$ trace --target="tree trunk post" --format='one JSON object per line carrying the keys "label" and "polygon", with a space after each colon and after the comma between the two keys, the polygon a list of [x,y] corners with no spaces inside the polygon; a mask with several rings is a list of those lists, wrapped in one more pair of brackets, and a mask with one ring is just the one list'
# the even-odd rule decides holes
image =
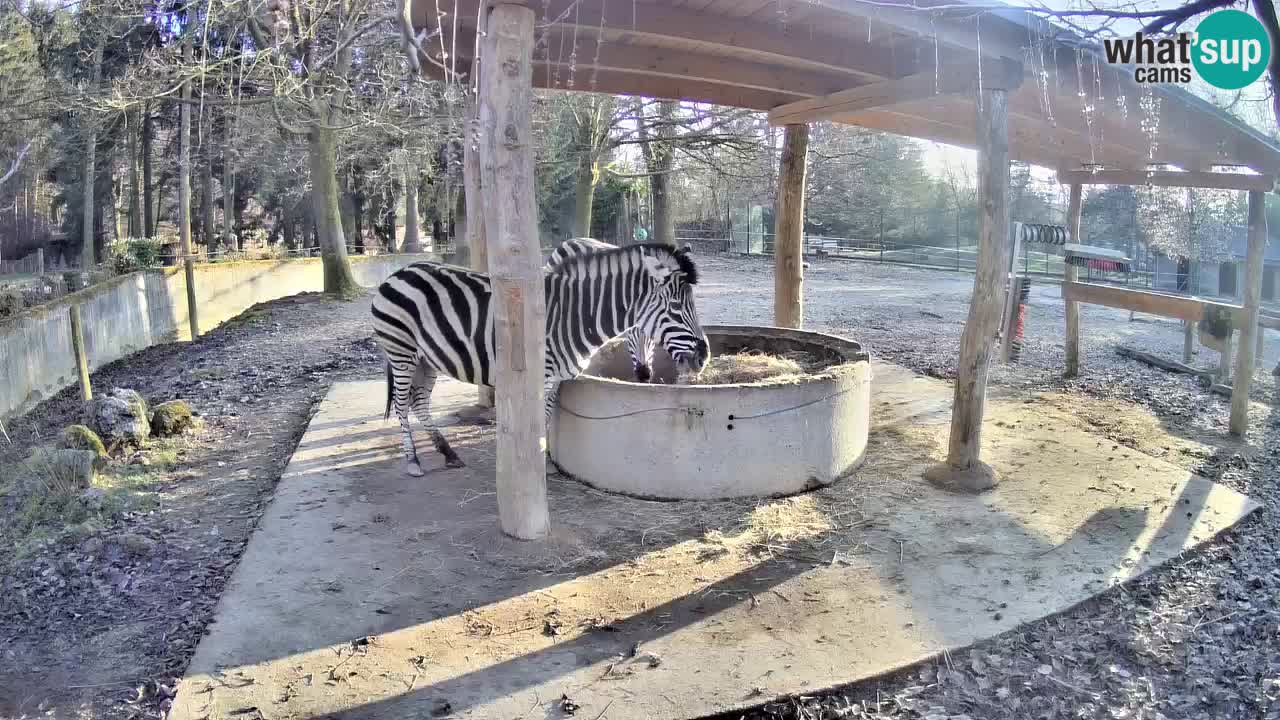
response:
{"label": "tree trunk post", "polygon": [[[1066,325],[1065,352],[1066,358],[1064,376],[1070,378],[1077,377],[1079,370],[1080,327],[1079,322],[1080,307],[1078,302],[1065,301]],[[1071,184],[1067,217],[1067,230],[1071,243],[1080,243],[1082,204],[1082,184]],[[1064,263],[1064,279],[1069,282],[1079,281],[1079,267],[1068,263]]]}
{"label": "tree trunk post", "polygon": [[980,89],[977,114],[977,196],[980,204],[978,256],[976,260],[974,288],[965,329],[961,338],[947,460],[925,472],[926,479],[941,486],[970,491],[981,491],[993,487],[998,481],[995,471],[980,461],[981,436],[987,376],[995,338],[1002,312],[1004,279],[1009,260],[1010,223],[1008,206],[1010,174],[1008,130],[1008,88],[988,86]]}
{"label": "tree trunk post", "polygon": [[[179,227],[180,249],[183,259],[191,340],[197,339],[200,334],[197,309],[192,251],[191,220],[191,93],[190,82],[184,82],[181,91],[178,170],[179,176]],[[183,45],[184,63],[190,63],[192,50],[190,37]]]}
{"label": "tree trunk post", "polygon": [[153,122],[150,105],[146,104],[143,111],[141,152],[143,171],[142,188],[143,202],[142,206],[143,224],[142,232],[146,238],[151,239],[155,237],[155,222],[156,216],[155,209],[152,164]]}
{"label": "tree trunk post", "polygon": [[549,529],[544,453],[546,445],[544,416],[545,294],[541,270],[541,252],[536,232],[537,218],[534,194],[533,141],[529,109],[532,105],[532,54],[534,43],[534,10],[523,6],[496,4],[489,13],[483,45],[479,87],[480,159],[483,187],[490,189],[485,220],[493,287],[496,348],[495,371],[497,423],[497,497],[502,531],[521,540],[543,538]]}
{"label": "tree trunk post", "polygon": [[[1192,362],[1194,350],[1194,340],[1196,333],[1198,323],[1185,321],[1184,324],[1183,364],[1189,364]],[[1132,319],[1132,310],[1131,312],[1131,321]]]}
{"label": "tree trunk post", "polygon": [[[471,250],[471,264],[473,269],[483,273],[489,273],[488,249],[485,220],[485,195],[480,162],[480,145],[481,133],[478,116],[478,107],[473,98],[467,109],[467,121],[464,138],[463,159],[463,172],[467,243]],[[494,407],[494,388],[478,385],[478,405],[482,407]]]}
{"label": "tree trunk post", "polygon": [[1258,323],[1265,249],[1267,242],[1267,222],[1265,210],[1265,194],[1260,191],[1250,191],[1248,197],[1248,245],[1243,300],[1244,308],[1240,325],[1240,342],[1237,352],[1235,376],[1232,393],[1229,429],[1231,434],[1242,438],[1246,436],[1248,428],[1249,392],[1257,359],[1260,355],[1255,338],[1256,333],[1260,339],[1261,330]]}
{"label": "tree trunk post", "polygon": [[352,274],[347,254],[340,210],[336,158],[337,135],[331,128],[316,126],[311,129],[308,139],[310,173],[312,182],[312,196],[316,226],[319,237],[324,277],[324,294],[347,299],[359,294],[359,286]]}
{"label": "tree trunk post", "polygon": [[781,164],[778,174],[775,215],[775,296],[774,300],[775,326],[800,329],[803,322],[803,242],[804,206],[809,128],[807,124],[790,124],[785,127]]}
{"label": "tree trunk post", "polygon": [[86,402],[92,400],[92,391],[86,351],[84,342],[80,307],[78,303],[69,306],[69,313],[72,348],[77,367],[82,400]]}
{"label": "tree trunk post", "polygon": [[405,223],[404,238],[401,244],[400,251],[404,253],[420,253],[420,223],[418,209],[418,184],[416,174],[411,167],[406,166],[405,173]]}

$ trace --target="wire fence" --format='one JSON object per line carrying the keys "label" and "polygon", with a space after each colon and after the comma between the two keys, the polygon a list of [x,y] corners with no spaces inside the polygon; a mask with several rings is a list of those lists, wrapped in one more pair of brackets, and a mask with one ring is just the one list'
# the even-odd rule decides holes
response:
{"label": "wire fence", "polygon": [[[876,239],[804,235],[803,254],[813,257],[824,257],[972,273],[976,271],[978,246],[962,244],[948,246]],[[677,244],[689,244],[700,252],[771,256],[774,251],[774,233],[759,231],[721,232],[684,229],[677,234]],[[1158,260],[1148,259],[1151,267],[1141,267],[1135,257],[1127,271],[1114,271],[1088,267],[1080,268],[1080,280],[1178,293],[1179,281],[1171,270],[1161,270]],[[1060,247],[1023,243],[1017,265],[1018,273],[1058,281],[1065,277],[1066,263]],[[1202,290],[1194,275],[1189,286],[1181,294],[1194,294]]]}

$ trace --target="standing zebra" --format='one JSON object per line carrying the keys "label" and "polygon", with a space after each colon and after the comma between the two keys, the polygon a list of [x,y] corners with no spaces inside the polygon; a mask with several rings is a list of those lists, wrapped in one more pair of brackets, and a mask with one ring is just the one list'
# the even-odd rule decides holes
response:
{"label": "standing zebra", "polygon": [[[566,259],[544,274],[546,309],[545,412],[549,422],[561,382],[579,376],[599,347],[633,327],[640,326],[648,337],[656,337],[680,367],[700,371],[708,357],[708,345],[694,306],[693,287],[698,280],[696,267],[687,249],[677,250],[659,243],[612,249]],[[387,418],[394,407],[400,422],[408,474],[420,477],[422,472],[409,423],[410,406],[450,468],[465,465],[430,419],[430,395],[440,373],[471,384],[493,386],[495,337],[491,281],[487,275],[448,265],[419,261],[392,274],[380,287],[372,303],[375,338],[387,356]]]}
{"label": "standing zebra", "polygon": [[[652,376],[652,364],[656,344],[652,337],[648,336],[643,328],[638,325],[625,332],[626,347],[633,364],[634,373],[638,382],[645,383],[649,382]],[[615,250],[617,246],[589,238],[571,238],[560,245],[553,251],[544,267],[544,272],[550,272],[557,266],[571,258],[604,250]],[[684,250],[691,251],[691,246],[685,245]]]}

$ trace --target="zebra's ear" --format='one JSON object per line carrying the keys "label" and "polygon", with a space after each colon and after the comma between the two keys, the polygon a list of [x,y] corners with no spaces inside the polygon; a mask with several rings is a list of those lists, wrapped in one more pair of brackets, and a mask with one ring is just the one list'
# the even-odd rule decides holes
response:
{"label": "zebra's ear", "polygon": [[692,252],[693,248],[692,243],[686,242],[680,250],[681,253],[688,253]]}

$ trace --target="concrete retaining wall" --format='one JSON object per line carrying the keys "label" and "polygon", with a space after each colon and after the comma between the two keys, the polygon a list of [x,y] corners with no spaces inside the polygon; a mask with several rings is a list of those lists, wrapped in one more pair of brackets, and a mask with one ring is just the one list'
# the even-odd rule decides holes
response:
{"label": "concrete retaining wall", "polygon": [[[78,380],[71,346],[68,307],[80,304],[88,360],[91,371],[155,344],[190,339],[186,298],[186,279],[180,267],[128,274],[57,300],[0,323],[0,418],[20,413]],[[201,332],[207,332],[254,305],[303,292],[317,292],[323,289],[322,263],[318,258],[198,264],[194,271]],[[439,260],[435,255],[352,256],[352,270],[360,285],[375,287],[396,270],[419,259]]]}

